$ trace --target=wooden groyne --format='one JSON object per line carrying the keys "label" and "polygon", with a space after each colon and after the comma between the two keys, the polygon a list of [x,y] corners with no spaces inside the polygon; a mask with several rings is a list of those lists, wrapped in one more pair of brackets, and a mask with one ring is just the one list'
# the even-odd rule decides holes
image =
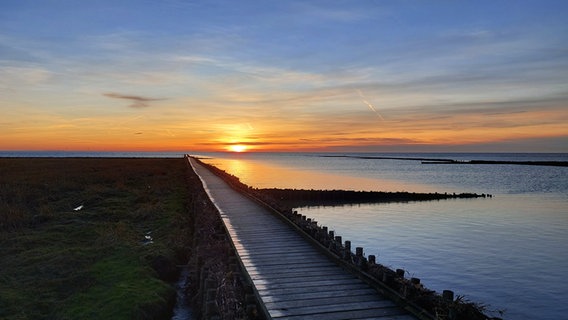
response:
{"label": "wooden groyne", "polygon": [[229,175],[214,167],[189,157],[190,162],[202,180],[212,200],[218,208],[240,263],[252,286],[266,318],[291,319],[345,319],[361,317],[383,319],[489,319],[476,305],[454,297],[453,291],[447,290],[440,295],[423,287],[418,278],[405,279],[405,270],[392,270],[378,263],[373,255],[365,257],[363,248],[357,247],[353,253],[350,241],[345,241],[331,230],[306,217],[289,210],[282,211],[255,194],[253,189],[240,183],[236,177]]}

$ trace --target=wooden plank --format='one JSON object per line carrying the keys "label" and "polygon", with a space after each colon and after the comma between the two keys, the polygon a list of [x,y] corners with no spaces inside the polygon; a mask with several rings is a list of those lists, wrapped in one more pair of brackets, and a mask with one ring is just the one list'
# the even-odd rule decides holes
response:
{"label": "wooden plank", "polygon": [[377,295],[369,294],[355,296],[355,295],[332,297],[321,297],[310,299],[305,298],[300,300],[275,301],[271,302],[265,302],[265,306],[269,309],[284,308],[289,309],[302,307],[315,306],[321,306],[341,304],[350,303],[361,302],[382,301],[385,307],[392,307],[396,305],[393,302],[388,300],[381,300]]}
{"label": "wooden plank", "polygon": [[253,280],[258,277],[259,278],[269,277],[278,278],[295,278],[304,276],[305,277],[316,276],[321,274],[325,274],[329,277],[332,277],[346,273],[342,270],[337,268],[331,267],[326,268],[308,269],[302,271],[295,269],[287,269],[282,272],[260,272],[256,271],[251,273],[252,272],[248,272]]}
{"label": "wooden plank", "polygon": [[[251,278],[251,279],[260,278],[264,279],[269,278],[293,278],[307,273],[309,275],[319,275],[323,272],[318,268],[305,268],[299,269],[291,267],[286,269],[267,269],[261,266],[252,269],[247,271]],[[337,272],[341,270],[337,270],[327,269],[330,270],[328,274],[331,278],[335,275],[345,274],[345,272]]]}
{"label": "wooden plank", "polygon": [[240,254],[241,257],[246,256],[265,256],[263,255],[272,256],[276,256],[283,253],[286,254],[295,253],[308,255],[309,254],[316,254],[317,252],[314,248],[298,247],[287,248],[284,250],[280,248],[270,248],[254,250],[248,250],[244,247],[241,248],[237,248],[237,250],[241,251]]}
{"label": "wooden plank", "polygon": [[259,273],[268,272],[281,272],[303,270],[312,270],[327,266],[329,266],[329,262],[321,261],[323,262],[292,265],[269,265],[271,266],[249,264],[247,268],[247,272],[255,272]]}
{"label": "wooden plank", "polygon": [[387,315],[375,317],[369,317],[359,318],[356,320],[416,320],[416,317],[413,316],[409,314],[401,314],[397,315]]}
{"label": "wooden plank", "polygon": [[275,289],[296,288],[302,288],[325,287],[332,288],[336,286],[353,284],[354,278],[346,278],[344,279],[340,279],[312,281],[307,281],[292,283],[273,283],[269,282],[261,283],[254,282],[255,287],[259,289],[264,288],[271,290]]}
{"label": "wooden plank", "polygon": [[273,318],[323,314],[321,313],[330,314],[337,312],[343,312],[348,311],[352,312],[361,311],[371,311],[368,315],[375,315],[400,314],[401,310],[397,307],[393,307],[393,303],[389,301],[386,300],[382,301],[353,302],[349,303],[339,303],[330,305],[316,306],[309,306],[293,308],[286,308],[268,309],[270,314]]}
{"label": "wooden plank", "polygon": [[[319,281],[327,281],[344,280],[348,279],[349,280],[353,280],[354,276],[346,274],[341,274],[331,277],[322,273],[316,276],[308,276],[300,277],[302,276],[294,277],[286,277],[282,278],[278,277],[274,277],[257,279],[253,278],[254,283],[255,285],[268,284],[281,284],[292,283],[296,285],[300,282],[301,283],[309,283]],[[328,280],[331,278],[332,280]]]}
{"label": "wooden plank", "polygon": [[323,261],[328,262],[330,261],[320,255],[313,255],[299,254],[294,253],[290,254],[282,254],[275,256],[274,255],[270,256],[263,255],[261,256],[247,256],[241,257],[242,262],[248,261],[260,263],[266,263],[266,265],[275,264],[292,264],[308,262],[318,262]]}
{"label": "wooden plank", "polygon": [[[297,294],[306,293],[306,288],[295,287],[293,288],[268,288],[265,286],[260,286],[256,288],[262,296],[288,295],[291,294]],[[313,287],[308,290],[311,292],[320,292],[342,291],[354,289],[363,289],[368,288],[368,285],[361,283],[350,283],[352,284],[337,285],[333,287],[325,287],[321,286],[317,287]]]}
{"label": "wooden plank", "polygon": [[290,230],[279,228],[271,228],[265,229],[264,227],[260,229],[261,228],[257,228],[253,230],[243,230],[235,228],[227,230],[230,232],[247,235],[249,237],[261,237],[280,238],[285,237],[294,238],[298,238],[298,235],[294,233]]}
{"label": "wooden plank", "polygon": [[262,300],[266,303],[281,301],[293,301],[304,300],[304,299],[308,301],[314,299],[322,298],[322,299],[338,297],[348,297],[371,296],[376,296],[377,294],[375,290],[370,288],[362,288],[358,289],[353,289],[347,290],[333,291],[313,292],[313,291],[291,294],[282,294],[275,296],[267,296]]}
{"label": "wooden plank", "polygon": [[[376,309],[350,310],[345,310],[334,312],[326,312],[322,310],[318,313],[287,316],[276,316],[271,314],[272,318],[280,320],[339,320],[352,319],[375,318],[381,320],[386,320],[390,319],[394,320],[398,320],[400,315],[405,315],[405,311],[399,308],[380,308]],[[410,319],[416,319],[415,317]]]}
{"label": "wooden plank", "polygon": [[264,259],[259,259],[243,258],[242,261],[244,265],[252,265],[250,266],[258,265],[260,262],[263,266],[282,265],[302,265],[314,263],[322,263],[324,264],[329,262],[325,260],[321,257],[306,257],[293,259],[292,258],[284,260]]}
{"label": "wooden plank", "polygon": [[[260,249],[265,247],[276,246],[286,247],[291,246],[291,247],[298,246],[306,246],[305,240],[301,238],[293,237],[295,238],[283,239],[280,238],[276,239],[271,239],[271,241],[266,241],[269,240],[265,238],[255,239],[233,238],[233,242],[237,245],[241,245],[246,247],[250,247],[252,249]],[[238,235],[232,235],[237,237]]]}

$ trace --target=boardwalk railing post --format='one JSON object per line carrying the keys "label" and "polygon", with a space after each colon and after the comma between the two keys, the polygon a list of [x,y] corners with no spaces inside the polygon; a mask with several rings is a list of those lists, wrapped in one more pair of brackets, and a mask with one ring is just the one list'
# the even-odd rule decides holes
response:
{"label": "boardwalk railing post", "polygon": [[335,236],[335,240],[338,245],[341,246],[342,246],[342,236]]}
{"label": "boardwalk railing post", "polygon": [[351,260],[351,241],[347,240],[346,240],[344,244],[343,257],[346,260]]}
{"label": "boardwalk railing post", "polygon": [[363,247],[356,247],[356,251],[355,255],[356,263],[357,266],[364,271],[367,271],[368,267],[367,260],[364,256]]}
{"label": "boardwalk railing post", "polygon": [[404,278],[405,272],[405,270],[403,269],[396,269],[396,276],[399,278]]}
{"label": "boardwalk railing post", "polygon": [[327,246],[327,242],[328,228],[327,226],[322,226],[321,231],[321,238],[320,243],[321,241],[323,245]]}
{"label": "boardwalk railing post", "polygon": [[334,246],[335,250],[335,253],[340,256],[342,255],[342,247],[343,249],[342,241],[342,237],[340,236],[335,236],[335,242]]}
{"label": "boardwalk railing post", "polygon": [[454,298],[454,292],[450,290],[443,290],[443,292],[442,296],[444,300],[444,301],[449,302],[453,302]]}
{"label": "boardwalk railing post", "polygon": [[448,306],[446,319],[451,320],[455,320],[456,318],[456,311],[454,308],[454,292],[450,290],[443,290],[442,297],[444,301],[447,305]]}

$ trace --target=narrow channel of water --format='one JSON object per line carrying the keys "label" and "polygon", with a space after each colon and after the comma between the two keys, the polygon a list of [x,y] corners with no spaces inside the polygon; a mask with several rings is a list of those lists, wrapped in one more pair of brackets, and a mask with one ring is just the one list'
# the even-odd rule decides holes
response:
{"label": "narrow channel of water", "polygon": [[189,267],[186,265],[181,268],[179,279],[176,284],[176,291],[177,293],[176,304],[173,311],[172,320],[194,320],[195,318],[193,314],[186,295],[185,290],[189,276]]}

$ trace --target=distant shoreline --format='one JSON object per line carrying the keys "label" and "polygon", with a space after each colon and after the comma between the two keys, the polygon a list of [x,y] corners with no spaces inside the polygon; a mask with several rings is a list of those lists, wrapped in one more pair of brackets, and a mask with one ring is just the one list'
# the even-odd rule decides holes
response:
{"label": "distant shoreline", "polygon": [[568,167],[568,161],[507,161],[485,160],[459,160],[440,158],[430,158],[408,157],[396,157],[362,156],[336,155],[323,155],[319,157],[340,158],[371,159],[384,160],[398,160],[419,161],[423,164],[498,164],[521,165],[544,166],[551,166]]}
{"label": "distant shoreline", "polygon": [[[568,161],[546,160],[511,161],[505,160],[458,160],[449,158],[421,157],[418,155],[427,153],[398,153],[404,155],[414,155],[412,156],[379,156],[375,154],[388,154],[386,153],[369,153],[369,155],[361,154],[336,154],[332,153],[328,154],[315,152],[298,152],[298,154],[311,154],[316,157],[329,158],[349,158],[354,159],[387,160],[420,161],[423,164],[492,164],[543,166],[568,167]],[[185,154],[182,152],[80,152],[42,151],[38,152],[30,151],[0,151],[0,158],[130,158],[181,158]],[[226,152],[205,152],[204,155],[213,156],[220,154],[229,154]],[[441,156],[461,155],[464,153],[442,153]],[[486,155],[492,153],[474,153],[472,154]],[[251,155],[267,153],[250,152]],[[516,153],[504,153],[507,154],[518,154]],[[279,152],[273,154],[281,154]]]}

